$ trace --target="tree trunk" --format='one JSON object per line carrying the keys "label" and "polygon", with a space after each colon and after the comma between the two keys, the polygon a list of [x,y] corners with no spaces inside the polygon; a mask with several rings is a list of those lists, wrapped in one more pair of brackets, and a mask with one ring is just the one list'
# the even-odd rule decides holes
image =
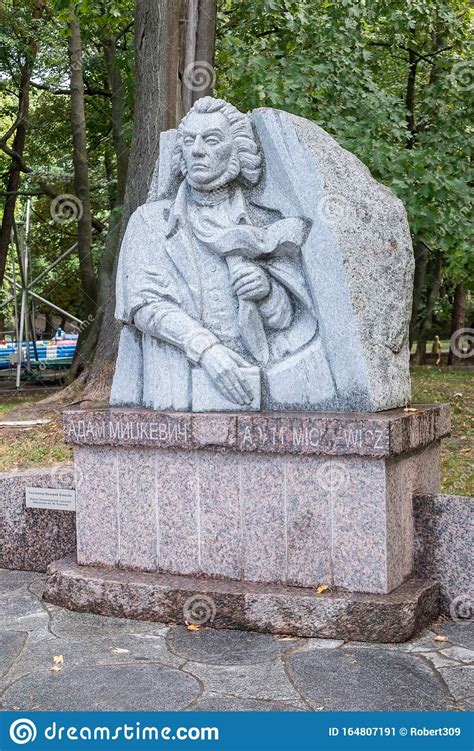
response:
{"label": "tree trunk", "polygon": [[[93,359],[110,290],[110,284],[119,244],[123,204],[125,193],[129,152],[123,133],[125,105],[123,85],[120,70],[116,63],[116,41],[114,37],[106,37],[101,40],[103,48],[112,105],[112,138],[114,146],[117,179],[117,186],[113,193],[108,230],[97,276],[97,311],[88,324],[82,329],[78,346],[78,354],[68,374],[67,382],[71,383],[84,368],[88,366]],[[106,163],[107,177],[111,178],[111,165]]]}
{"label": "tree trunk", "polygon": [[418,61],[418,57],[414,51],[409,49],[408,71],[405,101],[407,127],[408,131],[406,143],[406,148],[411,149],[413,148],[415,141],[415,131],[416,127],[415,110],[415,96],[416,78]]}
{"label": "tree trunk", "polygon": [[417,339],[419,328],[419,309],[422,298],[424,288],[428,258],[428,247],[421,241],[415,241],[414,245],[415,267],[413,293],[412,311],[410,325],[409,334],[410,350],[413,343]]}
{"label": "tree trunk", "polygon": [[181,84],[181,90],[178,99],[178,120],[189,111],[198,98],[212,94],[214,83],[214,58],[216,23],[217,8],[215,0],[182,0],[181,9],[181,22],[179,73],[179,77]]}
{"label": "tree trunk", "polygon": [[429,272],[432,279],[432,284],[428,299],[426,313],[419,326],[419,331],[417,339],[417,346],[414,359],[415,364],[423,365],[426,361],[426,343],[431,330],[434,310],[440,294],[441,286],[442,258],[442,254],[438,251],[429,263]]}
{"label": "tree trunk", "polygon": [[[135,0],[135,73],[136,79],[134,121],[134,132],[130,153],[122,219],[118,233],[120,242],[129,219],[134,210],[145,202],[159,153],[159,138],[162,131],[176,127],[181,111],[181,88],[178,72],[180,56],[180,21],[182,14],[178,0]],[[114,319],[115,299],[116,254],[109,290],[94,356],[77,379],[56,398],[45,400],[44,404],[59,400],[63,403],[72,399],[100,403],[108,401],[113,376],[121,326]],[[215,0],[204,0],[203,7],[214,9],[214,13],[203,14],[201,24],[209,23],[209,33],[201,29],[201,45],[205,44],[204,40],[213,37],[215,29]],[[97,327],[98,316],[92,326]]]}
{"label": "tree trunk", "polygon": [[116,61],[116,39],[113,37],[105,37],[101,40],[104,53],[104,59],[107,71],[109,86],[111,94],[112,118],[112,135],[116,158],[117,184],[117,195],[118,203],[122,204],[124,199],[128,167],[129,151],[123,132],[125,107],[123,83],[121,73]]}
{"label": "tree trunk", "polygon": [[[17,118],[17,125],[11,149],[22,159],[24,154],[29,106],[30,79],[37,52],[37,43],[33,36],[29,42],[29,48],[26,53],[26,59],[20,70],[19,100]],[[6,268],[8,253],[14,221],[17,196],[20,184],[20,176],[21,170],[17,161],[13,159],[9,170],[6,191],[7,193],[4,206],[0,236],[0,288],[2,287]],[[42,16],[45,4],[45,0],[37,0],[33,9],[32,18],[38,21]]]}
{"label": "tree trunk", "polygon": [[81,286],[86,314],[94,317],[97,307],[97,285],[92,256],[92,228],[88,161],[87,154],[83,72],[82,63],[81,34],[78,20],[74,17],[69,26],[70,35],[68,40],[71,86],[71,120],[73,147],[74,181],[75,194],[79,201],[77,208],[78,250],[80,269]]}
{"label": "tree trunk", "polygon": [[[457,342],[458,347],[460,344],[459,338],[455,337],[456,332],[463,328],[465,323],[466,301],[466,295],[463,281],[456,285],[454,296],[452,312],[450,337],[454,338],[453,343]],[[462,360],[456,354],[455,348],[450,346],[448,357],[448,365],[453,365]]]}

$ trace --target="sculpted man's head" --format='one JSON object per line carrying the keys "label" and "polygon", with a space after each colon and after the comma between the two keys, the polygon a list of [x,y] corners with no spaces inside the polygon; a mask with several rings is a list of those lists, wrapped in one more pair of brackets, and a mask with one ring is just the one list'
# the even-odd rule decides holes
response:
{"label": "sculpted man's head", "polygon": [[210,97],[204,97],[198,101],[181,122],[178,128],[176,147],[173,156],[172,168],[176,175],[184,176],[193,188],[209,191],[227,185],[239,176],[251,184],[257,184],[261,174],[261,159],[248,116],[240,112],[232,105],[221,100]]}

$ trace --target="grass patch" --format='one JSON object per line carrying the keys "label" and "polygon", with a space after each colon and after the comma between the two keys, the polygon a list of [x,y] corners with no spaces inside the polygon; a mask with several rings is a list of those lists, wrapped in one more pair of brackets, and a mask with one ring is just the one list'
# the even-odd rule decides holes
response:
{"label": "grass patch", "polygon": [[448,368],[429,366],[422,366],[412,368],[412,403],[435,403],[440,402],[449,403],[451,407],[452,435],[441,442],[441,485],[443,494],[474,496],[474,372],[468,368],[452,370]]}
{"label": "grass patch", "polygon": [[[452,413],[452,436],[442,441],[441,462],[442,492],[455,495],[474,496],[474,371],[467,369],[436,368],[432,365],[412,368],[413,403],[450,403]],[[10,429],[0,428],[0,471],[10,471],[38,466],[47,466],[69,461],[72,457],[71,449],[63,443],[62,422],[61,416],[54,416],[49,424],[25,429]],[[40,399],[45,397],[47,393],[4,394],[0,393],[0,417],[17,407],[31,407]]]}
{"label": "grass patch", "polygon": [[[63,442],[62,416],[58,415],[47,415],[50,423],[26,428],[8,428],[0,427],[0,472],[8,472],[36,467],[45,467],[72,461],[72,449]],[[49,395],[47,391],[33,394],[9,394],[0,392],[0,420],[10,419],[7,414],[18,407],[27,409],[33,407],[35,403]],[[12,419],[24,419],[13,416]]]}

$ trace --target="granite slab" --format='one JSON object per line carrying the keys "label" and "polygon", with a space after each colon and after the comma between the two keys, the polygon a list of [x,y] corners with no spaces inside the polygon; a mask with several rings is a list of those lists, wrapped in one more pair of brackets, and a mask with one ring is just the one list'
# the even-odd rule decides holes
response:
{"label": "granite slab", "polygon": [[424,493],[415,495],[413,499],[415,545],[414,552],[414,569],[417,576],[437,579],[440,584],[440,603],[442,612],[460,623],[472,623],[474,614],[474,558],[472,552],[472,545],[474,521],[474,498]]}
{"label": "granite slab", "polygon": [[157,412],[148,409],[110,408],[87,410],[71,410],[64,413],[65,442],[70,444],[83,445],[132,446],[194,450],[213,447],[221,450],[281,454],[301,454],[339,456],[351,455],[384,458],[419,450],[448,435],[450,430],[450,405],[418,405],[408,411],[397,409],[376,413],[300,412],[238,413],[234,414],[210,413]]}
{"label": "granite slab", "polygon": [[125,571],[81,566],[71,556],[51,564],[48,570],[44,595],[45,601],[76,611],[159,622],[190,623],[205,627],[236,629],[300,636],[387,642],[404,642],[438,615],[438,585],[434,582],[411,579],[388,595],[357,594],[338,589],[318,595],[314,589],[224,580],[212,580],[193,577]]}
{"label": "granite slab", "polygon": [[63,511],[26,507],[26,486],[49,488],[74,488],[74,473],[72,465],[60,465],[55,467],[45,468],[38,468],[8,473],[0,473],[0,567],[36,571],[45,571],[50,562],[76,550],[76,515],[74,511]]}

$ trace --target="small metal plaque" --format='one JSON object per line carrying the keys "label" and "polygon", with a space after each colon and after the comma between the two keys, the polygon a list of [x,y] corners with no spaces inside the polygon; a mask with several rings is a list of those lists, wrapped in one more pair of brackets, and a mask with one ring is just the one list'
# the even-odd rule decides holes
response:
{"label": "small metal plaque", "polygon": [[26,508],[44,509],[58,511],[75,511],[76,506],[75,499],[75,490],[64,488],[26,487]]}

